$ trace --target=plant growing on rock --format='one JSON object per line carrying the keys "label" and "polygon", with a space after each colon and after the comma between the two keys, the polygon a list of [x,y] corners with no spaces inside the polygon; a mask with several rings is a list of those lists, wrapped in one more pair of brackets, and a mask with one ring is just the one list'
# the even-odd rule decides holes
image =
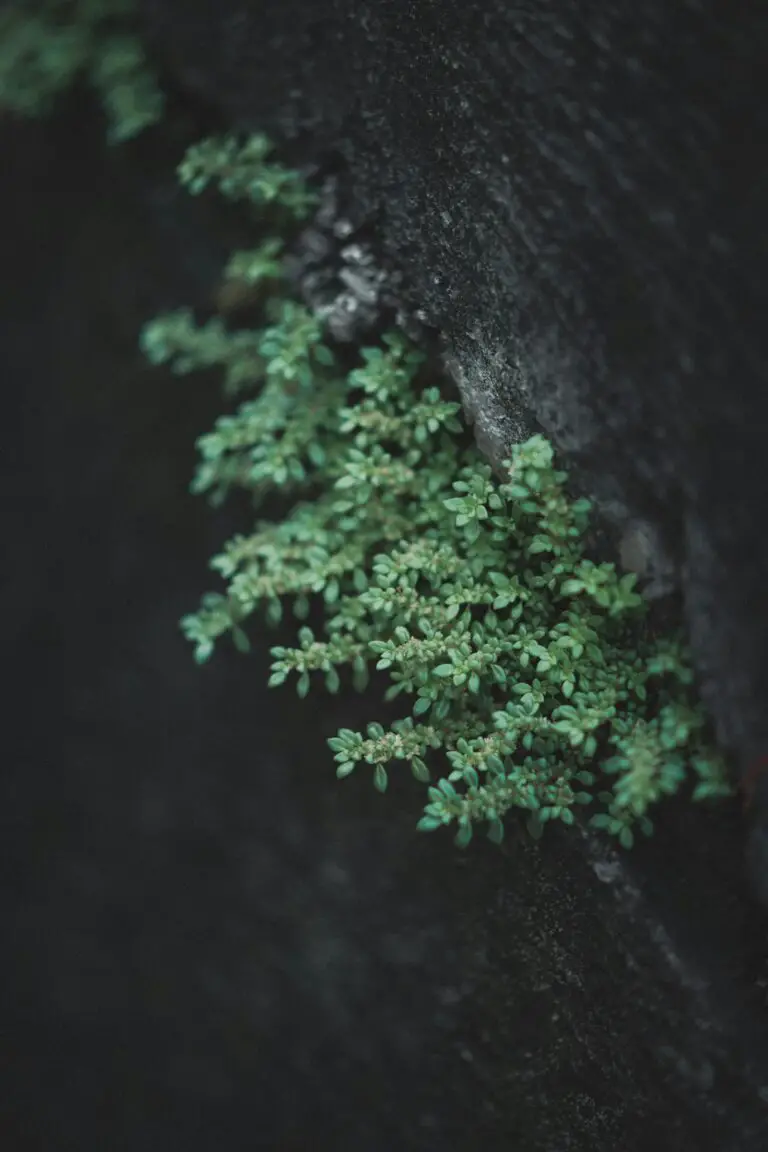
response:
{"label": "plant growing on rock", "polygon": [[[691,779],[696,800],[728,793],[721,757],[709,744],[681,639],[650,636],[635,578],[585,554],[590,501],[571,498],[551,445],[541,435],[515,446],[500,477],[462,437],[459,403],[444,395],[423,353],[395,332],[385,335],[349,368],[310,312],[281,284],[281,241],[273,236],[251,252],[235,254],[225,274],[269,286],[260,328],[230,328],[218,317],[198,326],[187,311],[160,318],[147,325],[141,341],[150,360],[183,373],[219,366],[233,407],[198,444],[201,459],[192,489],[221,501],[234,487],[246,490],[257,508],[275,490],[294,502],[284,520],[261,519],[226,544],[211,564],[226,585],[181,622],[200,662],[208,659],[218,638],[228,632],[239,649],[248,650],[247,621],[259,609],[276,623],[288,602],[304,622],[314,597],[326,605],[322,635],[301,624],[294,647],[273,647],[272,686],[293,682],[301,698],[316,684],[336,694],[347,677],[358,690],[366,687],[372,667],[388,674],[386,699],[407,702],[407,714],[387,727],[373,721],[364,731],[342,730],[330,742],[339,778],[366,766],[378,791],[386,791],[392,765],[401,760],[428,791],[419,829],[454,828],[458,845],[467,845],[479,824],[499,843],[509,811],[521,810],[534,836],[550,821],[572,824],[579,806],[595,809],[590,822],[631,846],[636,830],[650,833],[652,806]],[[297,174],[270,163],[268,142],[259,136],[244,142],[209,140],[187,155],[179,176],[195,192],[214,180],[227,195],[269,210],[286,230],[312,206]]]}

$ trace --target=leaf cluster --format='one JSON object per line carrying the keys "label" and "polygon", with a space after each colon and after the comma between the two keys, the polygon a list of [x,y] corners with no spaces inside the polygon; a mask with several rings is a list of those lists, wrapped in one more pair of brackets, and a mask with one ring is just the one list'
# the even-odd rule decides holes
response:
{"label": "leaf cluster", "polygon": [[134,0],[39,0],[35,3],[11,0],[0,11],[0,106],[26,116],[37,116],[49,111],[56,98],[83,74],[99,95],[107,115],[109,141],[118,143],[131,138],[159,119],[163,108],[163,99],[145,56],[140,40],[130,29],[135,7]]}
{"label": "leaf cluster", "polygon": [[[230,267],[254,267],[272,286],[262,328],[230,331],[219,318],[198,326],[188,312],[160,318],[145,329],[144,347],[151,359],[183,373],[218,366],[236,407],[199,440],[200,461],[193,487],[220,500],[235,487],[247,491],[257,512],[256,524],[227,542],[211,564],[226,585],[181,622],[200,662],[208,659],[218,638],[229,632],[238,648],[248,650],[248,619],[259,609],[277,623],[289,603],[301,622],[317,597],[326,605],[322,635],[302,623],[294,647],[273,647],[272,687],[291,681],[302,698],[317,684],[334,694],[347,679],[363,690],[374,667],[388,676],[387,700],[402,699],[407,713],[388,727],[373,721],[363,732],[344,728],[330,741],[339,778],[367,766],[379,791],[386,790],[392,765],[402,761],[428,790],[420,830],[454,826],[458,845],[467,845],[479,824],[499,843],[509,811],[520,809],[536,837],[549,821],[572,824],[579,806],[592,806],[591,822],[631,846],[636,830],[651,832],[651,807],[692,778],[697,799],[727,794],[724,765],[706,738],[704,715],[695,697],[687,654],[679,637],[654,637],[646,626],[647,606],[630,575],[588,557],[584,547],[591,503],[571,497],[550,443],[540,435],[516,446],[498,477],[461,435],[460,404],[446,397],[421,351],[394,332],[360,351],[356,366],[343,365],[315,317],[280,288],[278,242],[271,240],[253,253],[235,255]],[[187,182],[221,177],[213,156],[225,156],[229,192],[258,200],[266,180],[293,219],[307,210],[293,178],[276,179],[265,141],[246,153],[203,145],[181,167]],[[276,490],[292,501],[290,513],[280,521],[258,517],[265,495]]]}

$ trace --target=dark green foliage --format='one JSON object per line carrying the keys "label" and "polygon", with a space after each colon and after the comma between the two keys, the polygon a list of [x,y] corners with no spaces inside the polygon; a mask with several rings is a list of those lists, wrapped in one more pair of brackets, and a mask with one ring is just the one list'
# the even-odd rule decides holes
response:
{"label": "dark green foliage", "polygon": [[108,120],[110,141],[116,143],[130,138],[158,119],[162,112],[163,99],[149,68],[140,41],[130,30],[135,0],[11,0],[0,12],[0,107],[32,117],[49,111],[56,97],[82,75],[86,76],[101,98]]}
{"label": "dark green foliage", "polygon": [[[219,636],[230,631],[238,648],[247,649],[246,621],[259,608],[277,622],[288,600],[301,620],[315,596],[327,606],[324,634],[300,627],[296,646],[273,648],[272,686],[292,681],[302,698],[315,683],[337,693],[346,675],[362,690],[374,665],[390,677],[387,699],[407,699],[410,713],[387,729],[372,722],[363,733],[344,729],[330,742],[340,778],[368,764],[377,790],[386,790],[390,765],[402,760],[429,790],[420,829],[455,825],[457,843],[466,846],[479,822],[498,843],[510,808],[525,810],[534,836],[551,820],[573,824],[576,806],[596,804],[592,822],[631,846],[635,829],[651,832],[650,806],[692,777],[697,799],[727,793],[723,763],[704,737],[704,717],[693,692],[692,675],[680,640],[649,636],[646,603],[635,589],[635,579],[585,555],[583,541],[591,505],[570,498],[550,444],[539,435],[516,447],[500,478],[460,436],[459,404],[443,396],[421,353],[396,333],[361,351],[356,367],[344,370],[313,315],[279,291],[279,244],[272,240],[254,252],[235,254],[227,274],[271,281],[272,289],[261,329],[229,331],[219,319],[197,328],[188,312],[158,319],[146,327],[142,341],[149,358],[183,373],[219,365],[229,394],[252,393],[199,441],[201,459],[193,489],[221,499],[234,487],[246,489],[256,506],[275,488],[295,502],[282,522],[263,520],[228,542],[211,564],[227,584],[181,623],[201,662],[209,657]],[[309,204],[296,176],[268,163],[268,146],[259,136],[254,142],[208,141],[192,152],[179,171],[193,188],[226,172],[226,192],[258,204],[281,204],[286,219],[303,217]]]}

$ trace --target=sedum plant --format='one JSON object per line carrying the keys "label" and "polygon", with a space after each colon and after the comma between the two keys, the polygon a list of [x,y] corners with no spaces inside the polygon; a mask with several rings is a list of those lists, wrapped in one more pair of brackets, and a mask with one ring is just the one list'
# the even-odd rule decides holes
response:
{"label": "sedum plant", "polygon": [[[161,317],[146,326],[141,342],[149,359],[181,373],[219,367],[232,407],[199,442],[200,461],[192,489],[219,501],[235,488],[247,491],[258,514],[266,496],[279,492],[291,506],[280,521],[261,516],[225,545],[211,563],[224,585],[181,622],[200,662],[208,659],[222,634],[247,651],[249,618],[258,610],[277,623],[290,603],[299,622],[296,644],[272,648],[272,687],[292,682],[301,698],[315,685],[335,694],[347,681],[362,691],[374,668],[388,676],[387,700],[402,700],[405,715],[388,726],[372,721],[363,732],[344,728],[330,742],[339,778],[365,767],[382,793],[398,761],[427,789],[419,829],[454,828],[456,843],[466,846],[480,825],[499,843],[510,811],[521,811],[533,836],[552,820],[572,825],[582,805],[591,823],[631,847],[636,831],[651,833],[653,805],[691,780],[696,800],[727,794],[724,764],[706,739],[704,716],[696,700],[691,670],[680,637],[653,637],[634,577],[589,557],[584,548],[590,501],[571,498],[551,444],[540,435],[514,447],[501,475],[495,475],[463,433],[458,402],[446,397],[424,353],[395,332],[360,350],[354,365],[325,338],[320,322],[281,283],[280,241],[273,237],[252,251],[235,254],[224,275],[268,288],[258,328],[233,328],[218,317],[198,326],[188,311]],[[312,205],[296,174],[269,163],[269,145],[259,136],[239,146],[234,139],[206,141],[185,158],[179,177],[196,192],[210,182],[272,214],[285,233]],[[312,600],[323,601],[326,621],[320,635],[306,624]]]}
{"label": "sedum plant", "polygon": [[56,97],[82,75],[86,76],[101,98],[109,122],[108,138],[117,144],[132,137],[161,117],[163,98],[147,63],[140,40],[130,29],[136,0],[9,0],[0,11],[0,109],[8,109],[27,116],[36,116],[49,111]]}

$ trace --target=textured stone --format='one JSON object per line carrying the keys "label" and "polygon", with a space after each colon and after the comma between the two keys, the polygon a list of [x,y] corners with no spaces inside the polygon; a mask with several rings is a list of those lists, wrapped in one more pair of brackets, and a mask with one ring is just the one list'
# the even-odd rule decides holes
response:
{"label": "textured stone", "polygon": [[703,690],[722,740],[746,767],[768,749],[768,537],[760,530],[768,503],[764,440],[768,422],[766,294],[766,111],[759,84],[768,46],[768,10],[759,5],[729,7],[703,2],[556,0],[470,4],[448,0],[368,2],[357,0],[143,0],[144,14],[163,57],[182,82],[215,102],[233,123],[267,129],[303,160],[343,160],[350,211],[361,221],[373,221],[384,264],[403,273],[402,297],[445,337],[446,356],[477,423],[480,444],[495,457],[537,422],[564,452],[610,520],[656,542],[646,558],[652,593],[680,583]]}

